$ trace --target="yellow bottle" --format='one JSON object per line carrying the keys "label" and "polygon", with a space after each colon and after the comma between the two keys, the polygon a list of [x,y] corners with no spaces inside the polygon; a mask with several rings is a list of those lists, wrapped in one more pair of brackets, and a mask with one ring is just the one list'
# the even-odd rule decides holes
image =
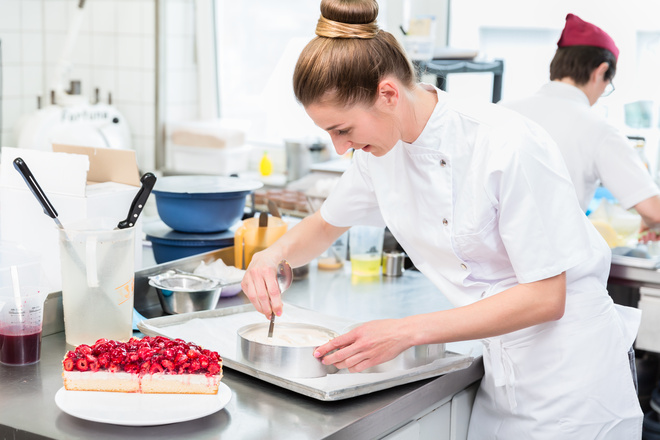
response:
{"label": "yellow bottle", "polygon": [[272,163],[266,151],[265,151],[260,161],[259,168],[259,169],[261,176],[268,176],[273,173],[272,172]]}

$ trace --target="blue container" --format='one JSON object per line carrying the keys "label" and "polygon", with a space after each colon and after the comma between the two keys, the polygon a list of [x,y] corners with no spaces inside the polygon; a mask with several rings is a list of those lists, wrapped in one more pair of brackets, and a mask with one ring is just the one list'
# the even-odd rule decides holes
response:
{"label": "blue container", "polygon": [[146,239],[151,242],[155,261],[160,264],[179,259],[232,246],[234,243],[234,230],[229,230],[221,233],[197,234],[180,233],[175,231],[161,223],[154,226],[144,226],[146,234]]}
{"label": "blue container", "polygon": [[247,195],[264,185],[259,181],[237,178],[214,176],[168,176],[158,180],[153,190],[160,219],[168,226],[176,231],[188,233],[212,233],[224,231],[228,229],[243,217]]}

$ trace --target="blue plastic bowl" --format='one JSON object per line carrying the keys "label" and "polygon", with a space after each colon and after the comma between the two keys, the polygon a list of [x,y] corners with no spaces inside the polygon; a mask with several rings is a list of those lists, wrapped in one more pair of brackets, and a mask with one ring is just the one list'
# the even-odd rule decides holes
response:
{"label": "blue plastic bowl", "polygon": [[217,176],[168,176],[158,180],[153,191],[159,216],[164,223],[176,231],[188,233],[211,233],[225,231],[241,219],[244,213],[247,196],[264,185],[259,181],[237,178]]}
{"label": "blue plastic bowl", "polygon": [[144,230],[146,234],[146,239],[151,242],[155,261],[159,264],[228,247],[233,246],[233,238],[234,232],[229,230],[221,233],[199,234],[195,234],[181,233],[174,231],[159,221],[158,223],[144,226]]}

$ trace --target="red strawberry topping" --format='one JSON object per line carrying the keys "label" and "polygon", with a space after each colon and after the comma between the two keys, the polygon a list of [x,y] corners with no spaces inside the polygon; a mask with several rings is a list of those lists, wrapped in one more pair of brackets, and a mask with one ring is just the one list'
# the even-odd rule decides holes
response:
{"label": "red strawberry topping", "polygon": [[146,337],[141,339],[131,338],[127,343],[104,339],[100,339],[92,346],[82,344],[74,350],[67,352],[62,364],[66,371],[90,371],[106,370],[113,372],[124,371],[130,373],[144,374],[165,373],[174,374],[193,373],[211,375],[218,374],[221,370],[221,359],[217,352],[202,348],[195,344],[186,342],[180,339],[171,340],[163,336],[153,337]]}

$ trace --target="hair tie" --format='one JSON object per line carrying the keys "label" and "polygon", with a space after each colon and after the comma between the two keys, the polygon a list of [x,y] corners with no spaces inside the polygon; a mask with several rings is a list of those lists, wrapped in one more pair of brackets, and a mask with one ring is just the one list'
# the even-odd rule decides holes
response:
{"label": "hair tie", "polygon": [[315,33],[320,37],[333,38],[347,38],[370,39],[375,37],[379,31],[376,21],[364,24],[352,24],[339,22],[327,19],[325,17],[321,16],[318,21]]}

